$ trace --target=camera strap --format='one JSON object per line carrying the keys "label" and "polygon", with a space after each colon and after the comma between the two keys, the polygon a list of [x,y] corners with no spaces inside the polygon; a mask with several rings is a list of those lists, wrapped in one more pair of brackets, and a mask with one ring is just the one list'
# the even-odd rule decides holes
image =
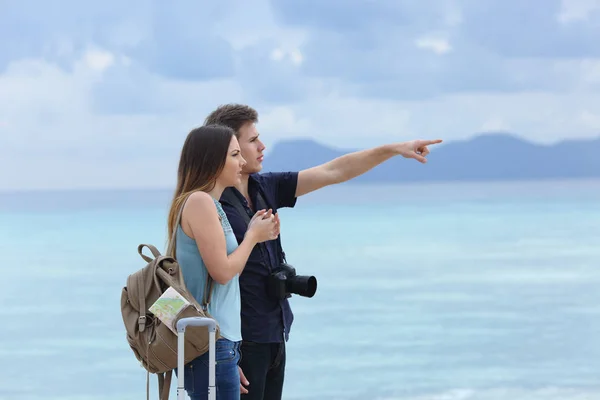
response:
{"label": "camera strap", "polygon": [[[257,209],[267,209],[272,208],[270,209],[274,208],[269,206],[264,197],[261,188],[259,188],[257,192],[257,202],[259,203]],[[277,238],[276,240],[278,248],[278,252],[281,257],[280,262],[281,263],[287,263],[284,251],[283,252],[281,241],[281,233],[280,233]]]}
{"label": "camera strap", "polygon": [[[252,210],[247,209],[242,203],[241,199],[234,193],[235,188],[226,188],[221,197],[235,207],[246,223],[246,230],[253,215],[249,214]],[[265,198],[259,186],[257,193],[257,203],[255,208],[258,210],[271,208],[265,199]],[[280,238],[281,234],[276,238],[279,253],[283,259],[279,262],[286,262],[285,254],[283,251]],[[268,260],[269,258],[265,256],[263,247],[259,244],[264,259]]]}

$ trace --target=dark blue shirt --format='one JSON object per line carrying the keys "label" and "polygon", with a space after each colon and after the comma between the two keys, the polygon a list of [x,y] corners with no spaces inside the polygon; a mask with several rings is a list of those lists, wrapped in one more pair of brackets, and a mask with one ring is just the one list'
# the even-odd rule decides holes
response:
{"label": "dark blue shirt", "polygon": [[[245,267],[239,279],[241,296],[241,327],[243,340],[264,343],[276,343],[288,340],[293,318],[293,314],[287,299],[279,300],[272,297],[268,294],[267,284],[270,271],[280,263],[281,257],[277,240],[273,240],[257,244],[252,251]],[[260,189],[268,208],[272,208],[274,214],[279,208],[288,207],[294,207],[297,199],[295,195],[298,177],[298,172],[253,174],[249,176],[248,193],[255,208],[257,207],[257,196]],[[239,244],[241,243],[247,230],[247,224],[244,218],[234,206],[225,199],[221,197],[221,203]],[[254,215],[256,210],[251,210],[248,203],[241,193],[235,188],[227,188],[240,199],[249,215]]]}

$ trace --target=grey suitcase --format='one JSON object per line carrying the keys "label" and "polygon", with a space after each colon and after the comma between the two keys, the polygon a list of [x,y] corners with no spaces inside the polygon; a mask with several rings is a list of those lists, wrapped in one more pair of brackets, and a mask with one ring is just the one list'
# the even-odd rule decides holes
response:
{"label": "grey suitcase", "polygon": [[217,324],[215,320],[210,318],[194,317],[180,319],[177,323],[178,341],[178,347],[177,351],[178,359],[178,372],[177,395],[177,400],[186,400],[186,393],[184,387],[184,346],[185,342],[184,337],[187,326],[195,326],[199,327],[206,326],[209,332],[209,377],[208,400],[216,400],[215,373],[215,358],[216,330]]}

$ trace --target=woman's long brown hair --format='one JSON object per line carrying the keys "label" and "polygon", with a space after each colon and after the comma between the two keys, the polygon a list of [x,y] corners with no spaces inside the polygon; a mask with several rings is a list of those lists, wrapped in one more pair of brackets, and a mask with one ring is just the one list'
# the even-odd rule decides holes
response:
{"label": "woman's long brown hair", "polygon": [[221,125],[209,125],[193,129],[188,135],[184,143],[181,153],[178,170],[178,175],[176,188],[168,216],[168,240],[170,241],[173,233],[177,228],[177,217],[181,208],[189,196],[195,191],[209,191],[213,189],[219,176],[223,169],[226,162],[229,146],[234,133],[232,129]]}

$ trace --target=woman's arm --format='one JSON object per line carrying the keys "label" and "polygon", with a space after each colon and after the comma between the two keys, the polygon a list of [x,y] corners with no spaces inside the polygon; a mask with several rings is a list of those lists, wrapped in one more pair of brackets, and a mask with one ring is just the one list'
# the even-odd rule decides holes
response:
{"label": "woman's arm", "polygon": [[213,198],[205,192],[196,192],[191,195],[187,201],[182,215],[182,225],[187,227],[197,244],[201,256],[211,277],[219,284],[225,284],[235,276],[242,272],[253,248],[260,240],[255,230],[249,230],[242,242],[231,254],[227,255],[226,240]]}

